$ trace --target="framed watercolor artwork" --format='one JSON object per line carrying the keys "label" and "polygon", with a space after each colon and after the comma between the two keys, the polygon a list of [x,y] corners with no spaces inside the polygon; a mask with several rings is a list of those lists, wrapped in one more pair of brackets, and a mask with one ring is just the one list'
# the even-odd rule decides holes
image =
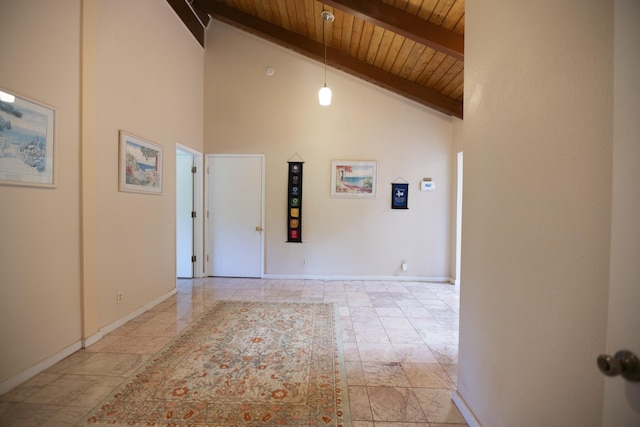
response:
{"label": "framed watercolor artwork", "polygon": [[154,194],[162,194],[163,162],[162,155],[164,150],[160,146],[128,133],[124,131],[120,131],[120,160],[119,187],[120,191],[127,192],[145,193]]}
{"label": "framed watercolor artwork", "polygon": [[0,183],[7,184],[54,186],[54,109],[44,105],[0,89],[0,117]]}
{"label": "framed watercolor artwork", "polygon": [[331,197],[352,198],[375,198],[377,188],[377,161],[362,161],[332,160],[331,188]]}

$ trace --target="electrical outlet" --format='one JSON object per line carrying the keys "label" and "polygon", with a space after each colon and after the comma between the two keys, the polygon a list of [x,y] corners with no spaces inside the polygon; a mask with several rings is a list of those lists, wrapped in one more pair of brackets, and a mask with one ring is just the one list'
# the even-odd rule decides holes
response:
{"label": "electrical outlet", "polygon": [[122,291],[118,291],[117,294],[117,304],[119,304],[123,302],[124,298],[124,293]]}
{"label": "electrical outlet", "polygon": [[301,265],[306,266],[307,264],[307,260],[305,259],[301,259]]}

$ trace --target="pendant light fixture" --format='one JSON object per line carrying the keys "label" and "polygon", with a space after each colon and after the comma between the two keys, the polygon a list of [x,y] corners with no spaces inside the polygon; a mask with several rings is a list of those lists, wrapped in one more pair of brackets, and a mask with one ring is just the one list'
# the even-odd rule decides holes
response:
{"label": "pendant light fixture", "polygon": [[322,12],[323,30],[324,58],[324,86],[318,91],[319,102],[321,106],[328,106],[331,104],[331,100],[332,94],[331,89],[326,86],[326,80],[327,58],[327,47],[325,33],[325,22],[333,23],[334,19],[334,15],[330,12],[324,11]]}

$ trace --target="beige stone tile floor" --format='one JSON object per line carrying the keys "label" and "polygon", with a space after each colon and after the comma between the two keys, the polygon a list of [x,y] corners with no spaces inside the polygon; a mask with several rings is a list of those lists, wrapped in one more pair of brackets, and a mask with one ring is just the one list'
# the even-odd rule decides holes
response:
{"label": "beige stone tile floor", "polygon": [[215,301],[222,299],[245,300],[328,302],[338,304],[340,316],[352,422],[353,427],[461,427],[467,425],[451,399],[457,378],[459,299],[457,288],[450,284],[392,281],[346,281],[205,278],[178,280],[176,294],[112,332],[90,347],[75,353],[0,397],[0,426],[70,426],[104,399],[153,354],[158,351]]}

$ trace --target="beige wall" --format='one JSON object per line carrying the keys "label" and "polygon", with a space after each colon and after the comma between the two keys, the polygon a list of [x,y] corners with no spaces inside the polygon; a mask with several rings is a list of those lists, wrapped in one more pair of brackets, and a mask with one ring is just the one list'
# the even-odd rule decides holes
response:
{"label": "beige wall", "polygon": [[0,313],[0,379],[0,383],[79,340],[81,331],[80,309],[79,138],[80,5],[78,1],[60,1],[35,0],[27,2],[3,2],[0,23],[0,87],[55,108],[55,188],[35,188],[0,185]]}
{"label": "beige wall", "polygon": [[[175,288],[175,156],[176,142],[203,152],[203,51],[166,2],[153,0],[121,1],[86,0],[4,2],[0,19],[0,86],[56,108],[55,189],[0,186],[1,241],[0,246],[0,341],[7,345],[0,346],[0,390],[26,378],[61,352],[80,345],[81,340],[166,294]],[[118,131],[122,129],[164,146],[164,189],[162,197],[118,192]],[[125,295],[124,303],[117,305],[115,295],[121,289]],[[84,331],[81,305],[84,297]]]}
{"label": "beige wall", "polygon": [[[98,323],[103,327],[175,288],[175,167],[176,142],[202,152],[203,128],[202,120],[204,52],[165,1],[148,0],[132,2],[128,0],[98,1],[97,92],[97,142],[97,223]],[[118,133],[121,129],[162,146],[164,158],[163,196],[118,192]],[[117,291],[124,291],[124,303],[116,304]]]}
{"label": "beige wall", "polygon": [[[316,94],[323,83],[323,65],[213,20],[208,32],[206,60],[205,149],[207,153],[264,153],[266,157],[266,256],[265,273],[272,276],[307,277],[409,277],[449,279],[450,273],[452,130],[452,119],[330,68],[327,73],[327,84],[333,91],[333,104],[329,107],[319,107]],[[330,168],[332,159],[378,160],[378,195],[374,200],[330,198]],[[287,160],[297,154],[304,159],[303,244],[286,244],[286,210]],[[399,177],[409,182],[409,210],[390,210],[391,183]],[[432,177],[438,189],[433,193],[421,193],[417,187],[423,177]],[[273,65],[276,73],[271,77],[265,76],[264,68]],[[408,263],[408,270],[402,273],[400,266],[402,259]],[[300,265],[303,258],[307,260],[307,266]]]}
{"label": "beige wall", "polygon": [[459,369],[459,393],[484,426],[599,426],[602,418],[603,378],[595,367],[595,358],[604,349],[609,272],[612,142],[612,48],[613,10],[611,1],[517,2],[502,0],[466,3],[464,158],[465,170]]}

